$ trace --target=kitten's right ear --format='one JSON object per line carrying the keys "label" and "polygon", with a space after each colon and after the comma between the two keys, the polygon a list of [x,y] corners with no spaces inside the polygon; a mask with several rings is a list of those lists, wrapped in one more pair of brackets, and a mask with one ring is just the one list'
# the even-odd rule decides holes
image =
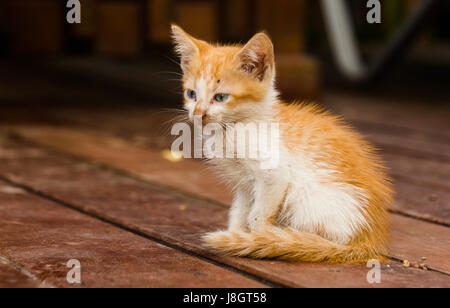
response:
{"label": "kitten's right ear", "polygon": [[274,48],[270,38],[265,33],[261,32],[253,36],[249,41],[236,56],[236,58],[239,63],[241,70],[253,76],[260,81],[266,80],[273,76],[275,63],[274,62]]}
{"label": "kitten's right ear", "polygon": [[172,34],[172,38],[175,44],[175,51],[180,55],[181,59],[181,66],[184,71],[186,67],[193,58],[199,55],[202,49],[206,48],[209,45],[205,42],[194,38],[188,34],[180,27],[174,24],[171,25]]}

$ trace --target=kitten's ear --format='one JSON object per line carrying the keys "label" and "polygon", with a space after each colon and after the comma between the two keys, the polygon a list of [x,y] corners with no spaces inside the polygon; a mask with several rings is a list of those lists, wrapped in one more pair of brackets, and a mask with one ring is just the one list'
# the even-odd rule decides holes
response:
{"label": "kitten's ear", "polygon": [[264,33],[258,33],[250,39],[250,40],[241,50],[236,56],[241,70],[254,76],[257,80],[262,81],[272,77],[274,70],[274,48],[270,38]]}
{"label": "kitten's ear", "polygon": [[175,44],[175,51],[180,55],[181,59],[181,66],[184,71],[185,68],[194,57],[200,55],[201,50],[206,48],[210,45],[203,41],[194,38],[188,34],[180,27],[174,24],[171,25],[172,34],[172,38]]}

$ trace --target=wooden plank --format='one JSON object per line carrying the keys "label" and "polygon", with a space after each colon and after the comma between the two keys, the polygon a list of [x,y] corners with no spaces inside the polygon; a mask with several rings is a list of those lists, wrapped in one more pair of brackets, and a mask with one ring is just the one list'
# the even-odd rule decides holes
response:
{"label": "wooden plank", "polygon": [[369,128],[365,123],[358,122],[354,124],[368,139],[378,145],[384,152],[389,153],[406,156],[413,158],[426,159],[447,164],[450,164],[450,156],[448,153],[450,150],[450,143],[446,143],[446,139],[442,138],[437,140],[430,139],[428,134],[414,134],[414,131],[409,131],[409,133],[395,133],[395,131],[388,129],[381,124],[374,128],[373,127]]}
{"label": "wooden plank", "polygon": [[[102,108],[91,108],[87,113],[85,109],[75,108],[65,108],[61,110],[56,109],[44,111],[47,117],[64,122],[66,126],[86,128],[90,128],[96,131],[106,132],[113,135],[118,136],[130,142],[152,150],[162,150],[170,147],[174,137],[170,135],[171,126],[175,121],[176,116],[173,111],[168,111],[152,108],[135,107],[131,106],[125,110],[120,106],[112,106],[106,111]],[[11,113],[6,112],[6,115],[1,118],[11,117]],[[46,124],[42,121],[41,124]]]}
{"label": "wooden plank", "polygon": [[407,260],[419,263],[423,260],[431,268],[439,270],[450,275],[450,229],[447,227],[439,226],[409,218],[393,215],[391,234],[390,255],[401,260]]}
{"label": "wooden plank", "polygon": [[[50,127],[19,130],[22,135],[47,145],[64,151],[68,150],[70,153],[97,160],[132,174],[145,180],[160,183],[171,188],[179,188],[191,194],[228,205],[231,201],[231,196],[225,186],[206,169],[193,160],[187,160],[174,164],[161,158],[161,153],[159,149],[155,150],[128,142],[124,142],[123,139],[109,136],[102,134],[77,130],[59,128],[55,130]],[[449,198],[447,192],[426,187],[416,177],[407,175],[405,179],[396,179],[395,186],[398,190],[399,194],[396,199],[395,210],[413,216],[419,213],[418,217],[445,224],[450,224],[450,203],[446,202]],[[111,127],[115,126],[112,131],[121,130],[120,134],[129,140],[133,140],[133,136],[141,136],[136,133],[124,134],[125,129],[120,129],[122,126],[115,116],[110,116],[108,121],[95,117],[97,123],[110,123]],[[209,179],[216,184],[206,190],[195,183],[202,179]],[[136,131],[156,131],[149,129],[145,129],[137,124],[132,124],[136,126]],[[147,120],[144,125],[148,128],[152,116],[147,114],[149,117],[144,116]],[[162,140],[149,132],[149,139]],[[418,203],[425,198],[429,199],[426,203]],[[127,114],[126,118],[140,118]],[[426,204],[432,204],[432,207],[427,207]],[[82,118],[87,119],[88,115]],[[183,177],[178,176],[182,173]]]}
{"label": "wooden plank", "polygon": [[[400,123],[391,122],[387,121],[383,122],[376,119],[375,120],[370,117],[366,117],[361,113],[359,116],[355,115],[347,117],[350,121],[354,122],[355,126],[366,133],[371,138],[375,139],[379,136],[393,136],[393,138],[398,138],[403,137],[403,141],[400,142],[400,146],[407,146],[412,150],[420,149],[420,146],[425,147],[425,150],[429,149],[432,150],[441,150],[440,146],[444,147],[450,145],[450,137],[445,134],[438,131],[432,131],[433,128],[416,126],[411,125],[411,127]],[[431,153],[437,154],[431,151],[429,152]]]}
{"label": "wooden plank", "polygon": [[412,184],[399,181],[394,181],[395,201],[394,210],[404,214],[419,218],[444,225],[450,226],[450,193],[439,190],[432,190],[419,184]]}
{"label": "wooden plank", "polygon": [[[253,260],[238,258],[224,258],[213,256],[201,245],[200,235],[206,232],[225,227],[227,212],[226,207],[214,206],[207,202],[171,193],[145,183],[133,180],[79,161],[62,157],[52,152],[23,144],[3,141],[0,162],[2,166],[1,175],[17,183],[31,187],[36,190],[69,203],[76,207],[105,219],[171,243],[207,257],[283,285],[298,287],[312,286],[321,287],[329,286],[376,287],[401,286],[405,287],[422,286],[445,286],[450,284],[450,277],[439,273],[407,268],[396,262],[382,262],[382,285],[372,285],[367,283],[366,276],[368,269],[363,265],[338,265],[293,263]],[[425,226],[432,228],[438,237],[425,239],[414,233],[416,223],[426,223],[413,221],[401,224],[418,238],[419,245],[413,243],[409,249],[419,252],[407,257],[413,262],[416,255],[426,254],[432,266],[446,268],[445,259],[448,255],[442,256],[441,251],[429,247],[435,245],[448,250],[448,229],[443,227],[437,231],[432,223]],[[210,179],[204,179],[203,185],[213,186]],[[395,216],[395,224],[406,218]],[[400,239],[407,242],[408,238],[404,236]],[[423,253],[422,248],[426,247],[427,251]],[[428,245],[424,245],[423,241],[427,241]],[[404,252],[400,250],[398,255]]]}
{"label": "wooden plank", "polygon": [[442,143],[433,150],[430,144],[424,143],[422,150],[419,150],[419,145],[415,148],[408,145],[404,147],[404,144],[400,142],[395,145],[393,141],[390,145],[385,141],[377,141],[373,137],[374,142],[383,149],[383,152],[397,154],[406,157],[416,158],[424,160],[424,159],[441,163],[441,165],[446,166],[450,165],[450,157],[448,154],[449,147]]}
{"label": "wooden plank", "polygon": [[0,256],[0,288],[32,288],[47,287],[36,279],[27,275],[10,265],[3,262]]}
{"label": "wooden plank", "polygon": [[[0,238],[0,254],[20,265],[44,281],[60,287],[80,286],[85,287],[263,287],[264,285],[240,275],[118,228],[57,204],[33,195],[0,181],[0,223],[2,227]],[[81,264],[81,285],[70,285],[66,279],[69,269],[65,266],[70,259],[78,259]]]}
{"label": "wooden plank", "polygon": [[404,102],[392,100],[369,98],[366,96],[348,95],[331,92],[327,92],[323,98],[323,104],[338,114],[342,115],[348,120],[354,121],[362,120],[366,123],[378,124],[379,130],[383,127],[390,127],[407,132],[406,128],[410,131],[418,133],[425,134],[427,140],[436,140],[437,137],[439,142],[450,143],[450,123],[448,120],[450,116],[450,109],[446,106],[445,102],[435,101],[429,101],[427,104],[414,102]]}
{"label": "wooden plank", "polygon": [[426,159],[422,159],[393,154],[383,154],[383,159],[385,159],[387,165],[390,170],[389,171],[392,176],[400,180],[430,188],[433,190],[437,190],[446,192],[450,192],[450,163],[446,163],[438,162]]}

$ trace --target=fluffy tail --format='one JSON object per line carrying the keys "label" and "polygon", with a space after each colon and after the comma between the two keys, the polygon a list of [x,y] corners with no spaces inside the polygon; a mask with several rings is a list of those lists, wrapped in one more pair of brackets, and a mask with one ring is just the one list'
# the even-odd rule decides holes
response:
{"label": "fluffy tail", "polygon": [[205,244],[219,254],[229,256],[250,257],[260,259],[266,258],[293,261],[316,262],[343,263],[356,263],[365,262],[370,259],[384,259],[375,249],[365,245],[340,245],[314,234],[302,232],[287,228],[282,228],[272,227],[265,230],[248,232],[233,232],[221,231],[207,234],[203,238]]}

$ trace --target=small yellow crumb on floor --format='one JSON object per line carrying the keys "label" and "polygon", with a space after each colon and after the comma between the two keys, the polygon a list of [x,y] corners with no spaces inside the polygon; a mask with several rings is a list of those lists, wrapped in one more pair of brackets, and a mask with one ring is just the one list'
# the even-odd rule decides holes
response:
{"label": "small yellow crumb on floor", "polygon": [[424,270],[428,270],[428,268],[425,263],[421,263],[420,265],[419,263],[419,267]]}
{"label": "small yellow crumb on floor", "polygon": [[188,206],[184,204],[180,205],[179,209],[182,211],[184,211],[188,209]]}
{"label": "small yellow crumb on floor", "polygon": [[165,159],[171,162],[179,162],[183,160],[183,156],[182,152],[177,151],[173,151],[169,149],[166,149],[161,152],[161,156]]}
{"label": "small yellow crumb on floor", "polygon": [[408,260],[404,260],[403,262],[403,266],[406,267],[410,267],[410,262]]}

